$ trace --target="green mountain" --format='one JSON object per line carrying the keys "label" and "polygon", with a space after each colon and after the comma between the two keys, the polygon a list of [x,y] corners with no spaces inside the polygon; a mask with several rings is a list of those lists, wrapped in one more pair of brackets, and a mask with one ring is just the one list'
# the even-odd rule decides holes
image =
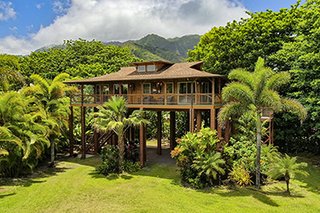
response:
{"label": "green mountain", "polygon": [[[115,45],[128,47],[135,56],[141,59],[146,61],[161,60],[165,60],[173,62],[180,62],[185,60],[187,56],[187,52],[191,49],[198,43],[200,39],[200,35],[186,35],[181,37],[169,38],[167,39],[155,34],[150,34],[138,40],[131,40],[124,42],[112,41],[114,42],[107,42],[106,45]],[[49,45],[36,50],[36,52],[46,51],[51,48],[64,48],[64,45]]]}
{"label": "green mountain", "polygon": [[180,62],[186,60],[188,50],[193,49],[195,45],[199,42],[201,36],[197,35],[188,35],[181,37],[172,38],[166,39],[158,35],[150,34],[138,40],[127,41],[123,43],[117,42],[111,42],[107,44],[119,45],[128,47],[132,52],[136,56],[144,60],[167,60],[173,62]]}

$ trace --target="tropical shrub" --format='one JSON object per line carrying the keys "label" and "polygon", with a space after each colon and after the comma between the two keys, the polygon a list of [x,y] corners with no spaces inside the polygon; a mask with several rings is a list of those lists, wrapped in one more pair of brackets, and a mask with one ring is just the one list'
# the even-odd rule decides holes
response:
{"label": "tropical shrub", "polygon": [[284,155],[286,156],[275,158],[272,165],[267,172],[269,176],[275,179],[284,178],[287,186],[286,192],[290,195],[290,187],[289,189],[290,180],[294,178],[298,174],[306,176],[309,174],[304,170],[303,170],[306,166],[307,168],[307,163],[301,162],[303,163],[298,163],[296,157],[291,157],[286,154]]}
{"label": "tropical shrub", "polygon": [[[120,169],[120,165],[119,150],[118,146],[111,145],[107,145],[102,148],[101,154],[102,164],[97,167],[96,170],[99,173],[104,175],[108,175],[114,173],[120,173],[121,171],[130,172],[134,172],[139,170],[140,169],[140,165],[139,163],[126,158],[124,160],[122,170]],[[126,149],[127,153],[130,151]],[[125,157],[129,156],[131,155],[125,155],[127,156]]]}
{"label": "tropical shrub", "polygon": [[243,186],[251,185],[253,183],[251,179],[250,173],[249,172],[242,163],[238,165],[234,165],[231,172],[229,174],[229,178],[238,185]]}
{"label": "tropical shrub", "polygon": [[181,179],[184,184],[189,185],[196,188],[201,188],[214,185],[219,176],[225,173],[224,167],[222,167],[225,163],[220,152],[218,152],[218,146],[219,140],[216,131],[209,128],[202,128],[198,133],[192,133],[188,132],[185,136],[183,136],[177,147],[170,153],[172,157],[177,160],[177,164],[180,169]]}
{"label": "tropical shrub", "polygon": [[101,153],[102,164],[97,167],[96,169],[98,173],[105,175],[107,175],[111,173],[119,173],[119,150],[117,146],[110,145],[106,145],[106,146],[102,148]]}

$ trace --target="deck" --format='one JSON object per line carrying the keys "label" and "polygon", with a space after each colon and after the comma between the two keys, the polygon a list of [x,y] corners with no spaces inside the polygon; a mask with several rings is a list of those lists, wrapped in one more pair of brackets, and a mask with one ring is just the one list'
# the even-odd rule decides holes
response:
{"label": "deck", "polygon": [[[192,108],[199,109],[203,109],[220,108],[222,105],[221,97],[219,95],[215,95],[213,101],[212,97],[213,97],[212,93],[197,93],[193,94],[116,94],[122,96],[127,100],[127,107],[130,108],[156,109],[188,109]],[[84,106],[93,107],[101,105],[115,95],[111,94],[106,95],[104,94],[94,94],[90,95],[74,94],[71,98],[71,106]]]}

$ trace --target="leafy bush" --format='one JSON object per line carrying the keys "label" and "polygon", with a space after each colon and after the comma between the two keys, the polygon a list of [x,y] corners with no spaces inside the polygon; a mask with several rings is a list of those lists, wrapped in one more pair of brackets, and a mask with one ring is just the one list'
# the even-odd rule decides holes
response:
{"label": "leafy bush", "polygon": [[[102,164],[97,167],[96,170],[99,173],[104,175],[108,175],[112,173],[120,173],[119,153],[119,149],[118,146],[110,145],[106,145],[106,146],[102,148],[101,154]],[[139,170],[140,169],[140,165],[138,162],[134,162],[136,158],[133,157],[137,155],[135,154],[130,154],[132,150],[136,150],[132,148],[134,146],[132,144],[131,146],[132,149],[128,149],[131,147],[129,146],[127,146],[126,158],[123,165],[123,171],[128,172],[135,172]]]}
{"label": "leafy bush", "polygon": [[224,168],[220,167],[226,162],[221,158],[221,153],[217,152],[217,145],[219,141],[217,137],[216,131],[209,128],[202,128],[199,132],[195,133],[188,133],[184,136],[182,138],[177,147],[171,152],[171,156],[177,160],[177,164],[180,169],[181,178],[183,183],[191,186],[197,188],[201,188],[214,185],[216,180],[220,174],[224,174],[225,172]]}
{"label": "leafy bush", "polygon": [[239,164],[241,165],[235,165],[229,175],[230,180],[231,180],[237,184],[238,185],[243,186],[247,186],[252,184],[254,182],[252,182],[250,174],[243,165]]}
{"label": "leafy bush", "polygon": [[126,172],[135,172],[139,170],[140,170],[141,167],[139,162],[134,162],[127,160],[124,161],[124,166],[123,170]]}
{"label": "leafy bush", "polygon": [[119,151],[118,147],[111,145],[106,145],[102,150],[101,152],[102,164],[97,167],[96,169],[98,173],[102,174],[107,175],[111,173],[117,173],[120,171],[119,164]]}

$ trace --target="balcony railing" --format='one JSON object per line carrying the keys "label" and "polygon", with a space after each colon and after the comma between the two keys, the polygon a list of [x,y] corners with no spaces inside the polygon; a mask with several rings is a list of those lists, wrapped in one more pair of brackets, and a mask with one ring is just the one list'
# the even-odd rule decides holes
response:
{"label": "balcony railing", "polygon": [[[212,97],[212,93],[196,93],[194,94],[122,94],[121,96],[125,97],[129,105],[135,105],[139,104],[144,105],[213,105]],[[95,94],[89,95],[85,94],[87,95],[83,95],[83,104],[96,104],[100,105],[109,100],[114,95],[112,94],[107,95]],[[74,94],[71,98],[71,104],[82,104],[82,98],[81,94]],[[215,95],[214,104],[220,104],[222,103],[220,95]]]}

